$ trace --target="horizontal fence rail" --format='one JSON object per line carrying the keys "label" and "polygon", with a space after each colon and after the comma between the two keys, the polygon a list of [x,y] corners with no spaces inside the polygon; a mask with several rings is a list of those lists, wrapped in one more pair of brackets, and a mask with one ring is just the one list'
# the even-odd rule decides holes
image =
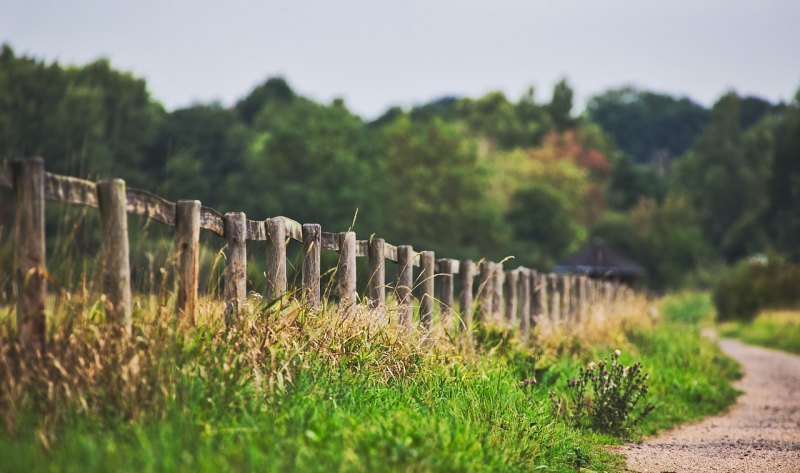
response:
{"label": "horizontal fence rail", "polygon": [[[25,346],[43,350],[45,342],[46,259],[45,254],[44,201],[48,200],[98,208],[102,227],[102,287],[108,320],[126,327],[131,323],[131,297],[127,214],[140,215],[175,228],[178,284],[176,313],[181,323],[194,324],[198,297],[199,243],[201,229],[224,238],[225,267],[223,274],[226,324],[233,324],[247,304],[246,283],[246,241],[265,242],[267,252],[267,302],[279,300],[288,294],[286,248],[291,239],[302,245],[303,255],[300,300],[312,310],[320,307],[321,250],[338,252],[339,262],[336,269],[340,306],[346,308],[356,302],[356,258],[369,258],[368,298],[370,307],[381,310],[386,307],[386,260],[398,265],[394,288],[398,309],[398,324],[412,324],[414,301],[418,302],[419,323],[426,329],[431,330],[438,303],[440,323],[449,326],[456,315],[460,331],[491,319],[504,319],[513,324],[524,337],[542,318],[568,322],[583,320],[588,305],[611,304],[632,296],[632,289],[616,281],[590,278],[586,275],[541,273],[527,267],[503,268],[503,263],[439,258],[431,251],[418,251],[409,245],[392,245],[375,236],[367,240],[357,240],[354,232],[324,232],[319,224],[304,224],[283,216],[251,221],[241,212],[221,213],[194,200],[170,201],[150,192],[127,187],[122,179],[106,179],[95,182],[46,172],[41,158],[0,162],[0,187],[12,188],[16,193],[15,250],[15,279],[18,335]],[[454,293],[456,279],[462,289],[458,295]]]}

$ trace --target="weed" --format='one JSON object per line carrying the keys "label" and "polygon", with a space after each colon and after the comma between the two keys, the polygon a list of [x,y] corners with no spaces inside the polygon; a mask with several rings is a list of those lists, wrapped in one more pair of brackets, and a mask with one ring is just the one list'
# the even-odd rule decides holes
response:
{"label": "weed", "polygon": [[[655,407],[651,404],[645,404],[641,407],[637,408],[646,397],[648,392],[647,381],[650,375],[643,372],[641,363],[637,362],[630,366],[626,366],[619,362],[620,351],[616,350],[609,357],[607,362],[590,363],[586,368],[581,368],[579,377],[568,381],[568,395],[564,399],[551,392],[551,400],[554,412],[557,416],[566,415],[576,427],[587,427],[601,432],[619,436],[627,436]],[[591,390],[591,395],[586,391]]]}

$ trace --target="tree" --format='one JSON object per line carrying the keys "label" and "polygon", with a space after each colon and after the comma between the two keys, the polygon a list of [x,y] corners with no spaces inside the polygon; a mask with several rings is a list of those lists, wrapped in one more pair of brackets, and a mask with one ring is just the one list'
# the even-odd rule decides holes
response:
{"label": "tree", "polygon": [[612,208],[624,211],[629,209],[637,203],[642,197],[650,197],[660,201],[667,190],[667,183],[665,178],[658,173],[654,167],[635,163],[626,156],[622,156],[616,162],[613,168],[608,193],[608,201]]}
{"label": "tree", "polygon": [[251,126],[258,115],[266,103],[279,103],[288,104],[297,96],[283,77],[274,77],[269,79],[257,87],[246,97],[238,102],[236,106],[236,110],[242,120]]}
{"label": "tree", "polygon": [[793,101],[782,113],[775,131],[775,142],[769,182],[769,209],[767,213],[767,224],[773,240],[778,248],[790,255],[796,260],[800,260],[800,246],[798,242],[800,235],[800,88],[798,90]]}
{"label": "tree", "polygon": [[153,153],[153,159],[159,162],[158,169],[151,174],[162,182],[164,195],[175,199],[188,198],[198,198],[207,205],[215,206],[221,209],[240,210],[248,199],[244,185],[245,166],[250,144],[250,133],[232,110],[224,108],[218,104],[192,106],[172,112],[163,123]]}
{"label": "tree", "polygon": [[574,247],[584,236],[580,223],[570,211],[571,204],[567,195],[542,182],[536,182],[520,190],[513,196],[510,207],[506,217],[513,229],[516,239],[526,241],[531,255],[521,255],[521,261],[526,262],[532,259],[541,264],[549,264],[564,255],[566,251]]}
{"label": "tree", "polygon": [[635,163],[657,163],[661,161],[667,163],[674,157],[684,154],[708,123],[709,113],[705,108],[685,97],[677,98],[667,95],[626,87],[607,91],[602,94],[592,97],[587,104],[587,114],[590,119],[598,124],[611,136],[618,147]]}
{"label": "tree", "polygon": [[251,127],[250,149],[245,165],[247,188],[254,190],[244,197],[247,211],[266,216],[286,215],[303,222],[313,222],[343,230],[349,226],[357,209],[361,209],[359,222],[365,223],[364,218],[377,212],[368,198],[373,184],[375,162],[366,128],[361,120],[349,112],[343,104],[322,105],[302,97],[296,97],[290,101],[281,96],[272,96],[268,94]]}
{"label": "tree", "polygon": [[501,243],[504,237],[500,211],[488,194],[489,171],[481,161],[474,143],[456,126],[437,119],[426,122],[415,122],[406,113],[380,128],[380,137],[383,154],[376,180],[378,187],[375,191],[382,219],[378,227],[388,237],[424,248],[446,251],[448,255],[474,257],[498,254],[504,249]]}
{"label": "tree", "polygon": [[[743,135],[740,126],[740,99],[733,93],[727,93],[713,107],[709,125],[689,152],[675,164],[675,182],[678,190],[687,196],[699,213],[707,237],[715,245],[722,246],[728,234],[735,226],[738,221],[751,212],[758,211],[758,207],[748,203],[748,198],[758,185],[758,175],[752,171],[752,163],[748,163],[744,152]],[[722,248],[727,257],[732,258],[739,256],[734,248]]]}
{"label": "tree", "polygon": [[552,120],[556,129],[561,132],[573,127],[575,123],[571,115],[573,104],[573,91],[565,79],[561,79],[554,87],[551,101],[548,108]]}

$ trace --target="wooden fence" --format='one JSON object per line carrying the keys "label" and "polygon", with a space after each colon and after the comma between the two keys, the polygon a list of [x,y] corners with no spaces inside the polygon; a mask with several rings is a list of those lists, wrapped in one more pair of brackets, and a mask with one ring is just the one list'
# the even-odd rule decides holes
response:
{"label": "wooden fence", "polygon": [[[131,315],[131,285],[127,213],[141,215],[176,228],[178,287],[176,314],[182,322],[193,324],[198,300],[199,240],[201,230],[211,231],[224,239],[224,294],[226,323],[232,324],[246,305],[246,241],[264,241],[266,245],[267,300],[272,301],[285,296],[288,290],[286,255],[287,244],[292,240],[303,244],[301,301],[313,310],[321,306],[320,257],[322,249],[339,252],[337,277],[340,306],[356,303],[356,258],[367,257],[369,262],[368,298],[371,308],[384,308],[386,303],[385,265],[387,260],[397,264],[397,280],[394,286],[399,307],[398,323],[412,324],[414,297],[419,301],[419,322],[427,329],[432,328],[435,305],[439,305],[440,323],[449,323],[457,312],[461,319],[460,327],[470,327],[474,313],[477,324],[492,317],[504,317],[518,325],[520,331],[526,335],[539,318],[548,316],[555,320],[581,320],[589,305],[612,304],[621,298],[631,296],[632,290],[615,282],[571,274],[544,274],[523,266],[504,271],[502,264],[484,260],[477,263],[470,260],[436,259],[433,251],[417,251],[408,245],[392,245],[377,237],[358,241],[354,232],[324,233],[319,224],[302,224],[282,216],[252,221],[242,212],[230,212],[223,215],[195,200],[181,200],[175,203],[146,191],[126,187],[122,179],[104,179],[96,182],[45,172],[43,158],[3,161],[0,167],[0,186],[14,189],[16,194],[14,286],[16,292],[18,337],[27,348],[44,349],[45,331],[46,266],[44,208],[46,200],[99,208],[102,231],[102,287],[108,320],[129,328]],[[454,280],[457,276],[462,289],[455,304]]]}

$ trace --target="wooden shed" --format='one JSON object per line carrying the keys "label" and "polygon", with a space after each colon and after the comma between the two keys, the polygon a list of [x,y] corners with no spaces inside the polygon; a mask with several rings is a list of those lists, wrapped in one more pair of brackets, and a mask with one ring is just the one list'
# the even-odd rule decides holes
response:
{"label": "wooden shed", "polygon": [[635,287],[638,278],[646,274],[645,268],[633,260],[605,244],[602,239],[596,238],[586,244],[575,253],[558,262],[554,267],[554,271],[558,273],[571,273],[584,274],[593,278],[614,280]]}

